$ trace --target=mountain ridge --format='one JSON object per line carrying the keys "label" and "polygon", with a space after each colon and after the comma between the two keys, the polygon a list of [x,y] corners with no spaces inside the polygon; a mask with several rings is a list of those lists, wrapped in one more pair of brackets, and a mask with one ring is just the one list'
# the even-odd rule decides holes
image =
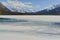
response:
{"label": "mountain ridge", "polygon": [[[55,5],[57,6],[53,6],[49,11],[49,9],[45,9],[37,12],[34,14],[38,15],[36,14],[41,15],[60,15],[60,5]],[[54,8],[53,9],[53,7],[54,7]]]}
{"label": "mountain ridge", "polygon": [[22,12],[23,13],[19,12],[14,11],[14,12],[9,9],[1,3],[0,4],[0,15],[60,15],[60,5],[53,5],[52,7],[44,9],[40,11],[34,12],[24,12],[26,13]]}

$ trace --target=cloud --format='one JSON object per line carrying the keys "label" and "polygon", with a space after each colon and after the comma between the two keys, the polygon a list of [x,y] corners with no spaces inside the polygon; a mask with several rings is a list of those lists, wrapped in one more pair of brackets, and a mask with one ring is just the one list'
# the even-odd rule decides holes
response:
{"label": "cloud", "polygon": [[[7,0],[7,2],[3,2],[4,5],[9,6],[14,9],[18,11],[25,11],[29,12],[29,11],[33,12],[33,7],[31,2],[24,2],[24,3],[20,1],[16,0]],[[11,10],[12,10],[12,9],[11,8]]]}

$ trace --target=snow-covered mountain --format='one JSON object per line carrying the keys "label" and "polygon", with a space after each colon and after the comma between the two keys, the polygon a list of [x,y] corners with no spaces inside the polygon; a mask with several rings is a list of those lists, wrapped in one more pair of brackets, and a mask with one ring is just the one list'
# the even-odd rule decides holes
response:
{"label": "snow-covered mountain", "polygon": [[28,2],[27,3],[25,2],[20,2],[17,0],[7,0],[7,2],[2,2],[5,6],[9,6],[9,9],[14,12],[18,12],[22,13],[29,12],[34,12],[33,8],[32,7],[32,3]]}
{"label": "snow-covered mountain", "polygon": [[43,10],[37,12],[34,14],[43,15],[60,15],[60,5],[54,5],[52,6],[47,8]]}
{"label": "snow-covered mountain", "polygon": [[46,10],[50,10],[60,7],[60,3],[59,5],[53,5],[45,8]]}
{"label": "snow-covered mountain", "polygon": [[17,10],[19,9],[13,8],[9,9],[4,5],[0,3],[0,13],[4,15],[6,14],[7,15],[60,15],[60,5],[55,5],[48,7],[43,10],[36,12],[32,12],[35,10],[29,9],[28,10],[24,8]]}

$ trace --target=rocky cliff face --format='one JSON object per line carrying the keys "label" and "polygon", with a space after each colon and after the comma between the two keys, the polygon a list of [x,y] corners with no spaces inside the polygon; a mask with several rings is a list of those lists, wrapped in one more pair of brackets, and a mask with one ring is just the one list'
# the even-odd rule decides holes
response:
{"label": "rocky cliff face", "polygon": [[1,3],[0,4],[0,11],[11,11]]}
{"label": "rocky cliff face", "polygon": [[0,2],[0,15],[6,14],[12,12]]}

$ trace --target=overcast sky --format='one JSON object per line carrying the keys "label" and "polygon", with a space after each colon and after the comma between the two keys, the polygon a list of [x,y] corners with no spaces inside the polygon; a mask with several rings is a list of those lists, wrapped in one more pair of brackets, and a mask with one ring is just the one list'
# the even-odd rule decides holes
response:
{"label": "overcast sky", "polygon": [[[16,7],[19,5],[20,9],[23,8],[29,8],[25,10],[28,10],[29,9],[33,11],[32,9],[34,9],[38,11],[45,8],[53,5],[60,4],[60,0],[20,0],[16,1],[21,3],[18,3],[14,2],[13,5],[11,2],[8,2],[11,3],[10,5],[12,5]],[[7,2],[6,4],[7,0],[0,0],[0,2],[4,2],[4,5],[8,6],[9,5]],[[8,0],[11,1],[12,1],[12,0]],[[16,0],[13,0],[14,1]]]}

